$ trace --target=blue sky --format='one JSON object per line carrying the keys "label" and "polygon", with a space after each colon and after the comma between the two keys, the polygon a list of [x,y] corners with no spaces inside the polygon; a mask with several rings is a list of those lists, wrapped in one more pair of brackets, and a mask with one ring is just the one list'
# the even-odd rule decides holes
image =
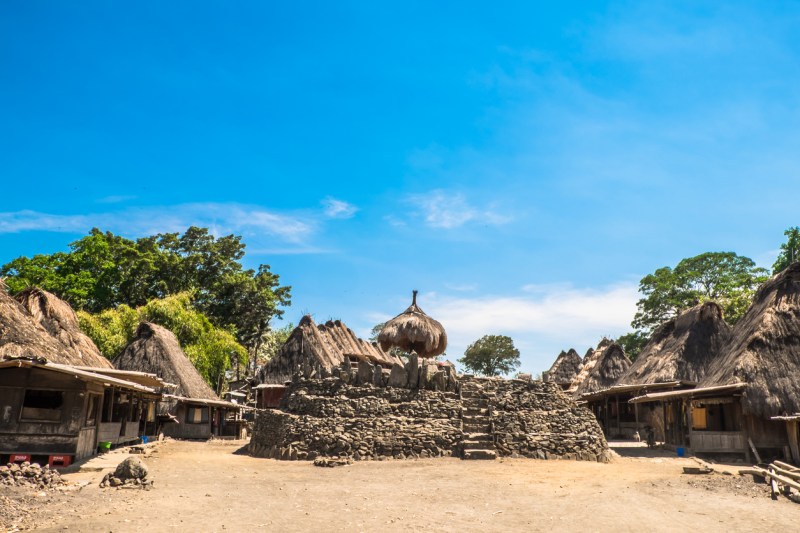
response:
{"label": "blue sky", "polygon": [[657,268],[706,251],[735,251],[770,267],[787,227],[797,225],[800,194],[800,6],[781,2],[588,2],[538,7],[534,2],[364,2],[220,3],[195,1],[139,4],[23,2],[0,5],[0,260],[60,250],[95,226],[131,237],[204,225],[221,234],[240,233],[248,244],[247,265],[268,264],[293,288],[293,304],[285,316],[294,323],[308,311],[318,320],[341,318],[360,334],[407,307],[412,289],[419,289],[421,307],[444,323],[451,339],[450,360],[483,334],[510,334],[522,352],[523,371],[544,371],[562,348],[585,350],[602,336],[626,333],[634,312],[638,279]]}

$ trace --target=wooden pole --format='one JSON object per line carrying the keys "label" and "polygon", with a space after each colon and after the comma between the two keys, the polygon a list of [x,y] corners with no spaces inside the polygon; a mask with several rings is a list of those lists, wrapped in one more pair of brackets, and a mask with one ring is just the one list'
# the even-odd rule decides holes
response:
{"label": "wooden pole", "polygon": [[616,410],[616,411],[617,434],[621,434],[620,411],[619,400],[619,396],[617,395],[615,396]]}
{"label": "wooden pole", "polygon": [[787,427],[789,446],[791,451],[792,461],[796,464],[800,464],[800,447],[798,444],[798,420],[787,421]]}

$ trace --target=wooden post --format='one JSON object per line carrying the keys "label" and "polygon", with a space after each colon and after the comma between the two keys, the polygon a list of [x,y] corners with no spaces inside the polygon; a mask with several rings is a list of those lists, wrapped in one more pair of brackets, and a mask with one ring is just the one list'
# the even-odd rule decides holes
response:
{"label": "wooden post", "polygon": [[610,425],[608,407],[608,398],[606,395],[604,398],[604,425],[606,432],[606,438],[610,440]]}
{"label": "wooden post", "polygon": [[687,412],[688,424],[687,431],[688,429],[689,448],[691,449],[693,446],[693,402],[690,398],[688,402],[689,407]]}
{"label": "wooden post", "polygon": [[619,401],[619,397],[617,394],[615,397],[616,409],[616,414],[617,432],[620,436],[621,434],[620,411]]}
{"label": "wooden post", "polygon": [[791,454],[791,458],[794,463],[800,465],[800,447],[798,444],[798,420],[789,420],[787,423],[787,430],[789,446]]}

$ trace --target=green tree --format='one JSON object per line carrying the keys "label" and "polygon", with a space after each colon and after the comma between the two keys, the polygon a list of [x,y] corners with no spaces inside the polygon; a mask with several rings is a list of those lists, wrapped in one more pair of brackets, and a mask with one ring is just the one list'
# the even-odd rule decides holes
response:
{"label": "green tree", "polygon": [[269,265],[260,265],[257,270],[243,268],[241,262],[246,248],[240,237],[233,235],[215,237],[205,228],[189,227],[184,234],[167,233],[131,240],[95,228],[86,236],[70,244],[69,252],[18,258],[0,267],[0,277],[5,276],[10,292],[15,293],[33,284],[52,292],[71,303],[74,308],[95,314],[124,305],[135,308],[145,305],[152,300],[185,292],[191,294],[193,306],[204,314],[217,326],[233,332],[252,355],[258,351],[261,337],[268,331],[271,320],[283,316],[281,308],[290,304],[290,287],[280,285],[279,276],[271,272]]}
{"label": "green tree", "polygon": [[734,324],[746,311],[759,284],[766,280],[768,272],[762,268],[756,267],[754,262],[750,259],[731,252],[708,252],[694,257],[683,259],[675,268],[663,267],[644,277],[640,282],[639,291],[645,296],[637,302],[638,310],[631,325],[635,328],[647,332],[692,306],[710,300],[717,302],[722,308],[727,322]]}
{"label": "green tree", "polygon": [[290,323],[280,328],[269,330],[263,337],[260,344],[255,365],[264,364],[275,356],[280,348],[284,345],[295,328],[294,324]]}
{"label": "green tree", "polygon": [[787,268],[793,262],[800,260],[800,228],[796,227],[791,227],[783,233],[787,238],[787,242],[781,244],[778,257],[773,266],[773,274],[777,274]]}
{"label": "green tree", "polygon": [[619,337],[616,342],[622,346],[626,355],[632,362],[635,361],[642,350],[649,340],[650,336],[641,331],[635,331],[626,334]]}
{"label": "green tree", "polygon": [[520,366],[520,352],[514,345],[510,337],[502,335],[486,335],[468,346],[463,357],[458,360],[465,368],[478,374],[486,376],[495,376],[509,374]]}

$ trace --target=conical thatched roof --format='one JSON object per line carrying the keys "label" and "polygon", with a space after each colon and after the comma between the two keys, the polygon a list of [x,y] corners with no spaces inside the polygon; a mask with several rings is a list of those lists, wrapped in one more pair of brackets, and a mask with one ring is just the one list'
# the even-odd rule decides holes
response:
{"label": "conical thatched roof", "polygon": [[731,335],[731,328],[723,319],[721,308],[716,303],[706,302],[688,310],[657,328],[637,359],[619,380],[617,384],[647,384],[677,381],[699,382],[705,377],[710,362],[716,358]]}
{"label": "conical thatched roof", "polygon": [[[59,340],[60,336],[55,336],[45,329],[41,323],[25,307],[0,288],[0,357],[31,357],[36,358],[43,357],[53,363],[68,365],[102,367],[111,368],[110,362],[101,356],[97,358],[92,356],[90,350],[80,350],[73,346],[62,344]],[[52,299],[66,306],[52,313],[62,316],[74,317],[74,313],[65,303],[50,295]]]}
{"label": "conical thatched roof", "polygon": [[734,327],[731,338],[722,351],[722,355],[713,361],[699,387],[746,383],[742,399],[744,412],[763,417],[800,412],[800,263],[796,262],[764,284],[758,291],[750,308]]}
{"label": "conical thatched roof", "polygon": [[329,373],[342,365],[346,357],[350,356],[376,364],[387,366],[403,363],[399,358],[383,351],[377,344],[368,342],[356,336],[354,332],[339,320],[329,321],[324,324],[317,325],[310,316],[306,315],[300,321],[298,326],[294,329],[278,352],[266,365],[262,370],[262,382],[269,376],[277,376],[279,380],[290,376],[297,368],[324,369]]}
{"label": "conical thatched roof", "polygon": [[[51,293],[35,287],[31,287],[15,295],[14,299],[21,303],[39,325],[61,344],[65,347],[60,358],[62,361],[50,361],[65,364],[103,368],[112,368],[111,362],[105,358],[91,339],[81,331],[76,314],[67,302],[60,299]],[[66,364],[66,358],[71,361]]]}
{"label": "conical thatched roof", "polygon": [[387,351],[392,347],[396,347],[408,352],[414,351],[421,357],[434,357],[445,352],[447,344],[447,336],[442,324],[425,314],[416,304],[417,291],[413,291],[413,298],[411,306],[385,324],[378,337],[378,341],[383,349]]}
{"label": "conical thatched roof", "polygon": [[589,347],[586,352],[583,358],[583,363],[590,359],[594,352],[594,348],[590,347]]}
{"label": "conical thatched roof", "polygon": [[570,349],[567,353],[563,349],[547,373],[547,381],[554,382],[563,385],[571,384],[580,371],[583,365],[583,360],[580,356],[574,349]]}
{"label": "conical thatched roof", "polygon": [[178,340],[172,332],[161,326],[147,322],[143,322],[138,327],[133,341],[113,360],[113,364],[116,369],[150,373],[158,375],[162,380],[177,385],[171,393],[177,396],[201,400],[219,400],[219,398],[205,381],[180,347]]}
{"label": "conical thatched roof", "polygon": [[604,338],[598,345],[597,349],[593,352],[589,359],[585,361],[568,392],[579,395],[593,392],[607,388],[615,384],[629,367],[631,363],[625,355],[622,346],[608,339]]}

